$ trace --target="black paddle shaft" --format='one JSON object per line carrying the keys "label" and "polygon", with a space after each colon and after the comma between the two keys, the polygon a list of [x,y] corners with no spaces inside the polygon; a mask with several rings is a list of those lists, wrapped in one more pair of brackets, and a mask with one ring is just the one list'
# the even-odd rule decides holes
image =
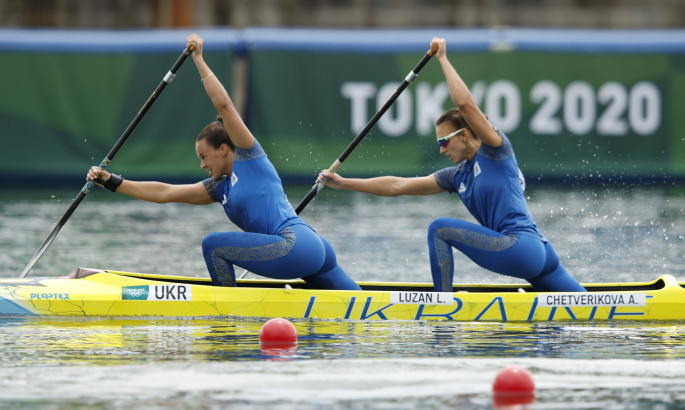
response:
{"label": "black paddle shaft", "polygon": [[[437,51],[437,46],[430,49],[422,58],[410,73],[406,76],[404,80],[390,97],[371,119],[329,169],[330,172],[335,172],[350,154],[364,138],[409,84],[414,81],[420,71]],[[316,183],[295,210],[298,215],[324,186],[324,183]]]}
{"label": "black paddle shaft", "polygon": [[[122,134],[99,166],[102,169],[106,169],[114,157],[155,101],[165,88],[174,78],[177,71],[196,47],[195,43],[191,43],[183,52],[143,106],[133,120]],[[50,245],[54,240],[61,229],[94,185],[94,181],[88,181],[72,202],[68,209],[58,222],[49,235],[21,273],[20,278],[25,278]]]}

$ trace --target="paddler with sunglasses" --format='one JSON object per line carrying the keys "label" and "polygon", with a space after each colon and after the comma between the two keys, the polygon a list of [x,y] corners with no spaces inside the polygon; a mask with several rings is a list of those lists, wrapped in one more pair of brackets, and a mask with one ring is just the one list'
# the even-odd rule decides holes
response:
{"label": "paddler with sunglasses", "polygon": [[426,176],[409,178],[386,176],[365,179],[347,178],[324,170],[318,178],[330,187],[382,196],[417,195],[431,195],[445,192],[456,193],[479,224],[475,224],[461,219],[445,217],[438,218],[430,224],[427,236],[431,269],[435,292],[452,291],[454,268],[452,248],[456,248],[481,267],[501,274],[526,280],[538,291],[585,292],[584,288],[565,270],[553,248],[545,236],[541,234],[531,215],[524,195],[525,181],[517,163],[511,143],[505,134],[494,127],[476,104],[470,91],[447,58],[445,39],[433,38],[431,46],[438,44],[437,58],[445,76],[451,98],[456,107],[444,113],[436,122],[436,132],[440,153],[448,157],[456,166],[448,167]]}

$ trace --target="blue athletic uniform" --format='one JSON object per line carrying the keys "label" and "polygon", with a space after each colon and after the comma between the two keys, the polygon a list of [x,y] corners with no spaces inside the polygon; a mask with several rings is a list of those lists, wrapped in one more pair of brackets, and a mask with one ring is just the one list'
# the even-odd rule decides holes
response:
{"label": "blue athletic uniform", "polygon": [[492,147],[482,143],[472,161],[466,160],[456,166],[437,171],[434,176],[440,188],[451,193],[456,192],[466,207],[480,225],[453,218],[439,218],[429,226],[428,241],[431,270],[436,291],[451,291],[454,271],[452,247],[456,248],[480,266],[491,271],[529,281],[537,291],[586,291],[583,287],[565,271],[550,243],[539,231],[529,211],[524,195],[525,182],[519,168],[509,139],[500,131],[504,143],[498,147]]}
{"label": "blue athletic uniform", "polygon": [[279,176],[257,140],[250,149],[236,148],[231,177],[224,175],[219,181],[209,178],[203,181],[208,193],[213,200],[222,204],[229,219],[245,232],[214,232],[205,237],[202,244],[203,255],[213,283],[220,286],[235,286],[236,279],[233,265],[237,265],[257,274],[276,279],[287,279],[302,278],[316,288],[356,290],[361,289],[338,265],[335,253],[330,244],[299,218],[287,200]]}

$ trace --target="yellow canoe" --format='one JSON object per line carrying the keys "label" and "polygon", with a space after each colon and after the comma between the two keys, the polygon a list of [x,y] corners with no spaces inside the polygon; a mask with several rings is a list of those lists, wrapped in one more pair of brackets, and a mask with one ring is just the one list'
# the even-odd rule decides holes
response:
{"label": "yellow canoe", "polygon": [[685,283],[679,283],[672,275],[663,275],[652,282],[628,283],[585,283],[588,293],[539,293],[526,286],[512,284],[500,285],[479,285],[455,284],[453,292],[432,292],[432,283],[382,283],[360,282],[363,291],[342,291],[310,289],[303,281],[240,280],[237,288],[212,286],[208,279],[111,271],[104,271],[79,278],[51,277],[16,279],[0,279],[0,315],[81,316],[107,316],[111,317],[144,316],[184,317],[233,316],[265,318],[278,317],[297,319],[386,320],[440,320],[518,322],[587,320],[604,321],[620,320],[663,321],[685,320]]}

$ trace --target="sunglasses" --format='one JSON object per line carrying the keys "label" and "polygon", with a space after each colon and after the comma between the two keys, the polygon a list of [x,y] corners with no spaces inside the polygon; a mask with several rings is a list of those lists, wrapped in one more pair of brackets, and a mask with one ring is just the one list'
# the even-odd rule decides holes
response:
{"label": "sunglasses", "polygon": [[448,141],[452,138],[456,136],[460,133],[466,129],[467,128],[462,128],[460,129],[447,135],[447,136],[437,139],[437,143],[438,143],[440,147],[444,148],[448,145]]}

